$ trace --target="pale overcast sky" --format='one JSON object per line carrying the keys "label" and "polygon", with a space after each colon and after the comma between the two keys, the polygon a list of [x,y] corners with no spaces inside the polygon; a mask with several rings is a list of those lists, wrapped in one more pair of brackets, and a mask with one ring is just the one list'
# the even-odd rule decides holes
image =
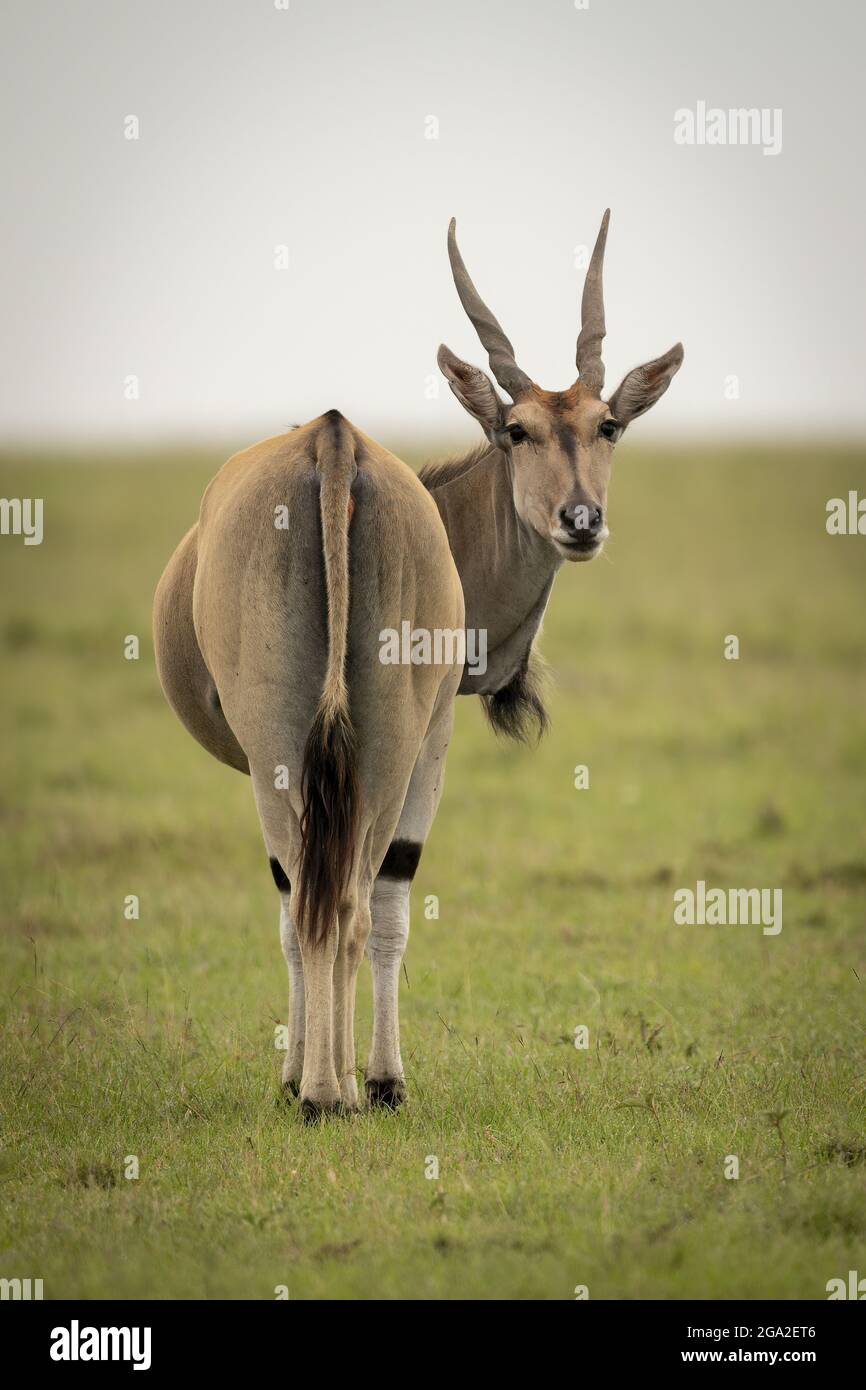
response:
{"label": "pale overcast sky", "polygon": [[[642,426],[642,436],[866,431],[861,359],[864,315],[863,8],[859,3],[792,4],[789,0],[591,0],[584,10],[570,0],[289,0],[285,10],[268,0],[97,0],[53,6],[6,0],[2,64],[4,243],[0,280],[5,327],[0,436],[7,440],[139,439],[190,433],[259,438],[336,406],[371,435],[472,433],[444,382],[431,391],[438,342],[481,364],[485,358],[451,285],[445,249],[447,221],[454,214],[467,266],[515,344],[519,363],[544,387],[572,382],[581,282],[576,249],[594,238],[603,208],[613,208],[606,267],[608,389],[632,366],[683,340],[686,363],[667,396]],[[781,151],[765,156],[760,145],[681,145],[674,140],[676,110],[712,107],[781,110]],[[129,375],[140,378],[140,400],[123,398]],[[140,139],[124,138],[126,117],[140,121]],[[275,246],[288,246],[288,269],[275,268]],[[726,398],[726,378],[738,377],[739,399]]]}

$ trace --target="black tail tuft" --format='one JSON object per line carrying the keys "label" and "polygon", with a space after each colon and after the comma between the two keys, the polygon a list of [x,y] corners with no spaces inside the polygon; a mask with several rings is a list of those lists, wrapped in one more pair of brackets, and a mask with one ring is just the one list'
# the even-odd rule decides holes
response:
{"label": "black tail tuft", "polygon": [[322,944],[335,923],[354,860],[358,818],[358,798],[354,732],[347,714],[339,710],[328,713],[320,709],[314,721],[305,747],[302,776],[301,856],[294,906],[296,927],[302,938],[313,945]]}

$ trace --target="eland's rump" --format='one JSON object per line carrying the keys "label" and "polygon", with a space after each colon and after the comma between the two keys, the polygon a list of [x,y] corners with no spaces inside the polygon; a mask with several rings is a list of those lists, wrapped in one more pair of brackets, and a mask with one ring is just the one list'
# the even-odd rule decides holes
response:
{"label": "eland's rump", "polygon": [[[217,758],[250,773],[269,858],[292,925],[282,933],[327,963],[325,974],[304,954],[305,975],[328,995],[327,971],[352,978],[369,929],[372,884],[391,844],[416,764],[432,727],[447,725],[462,666],[458,660],[390,665],[380,661],[380,633],[409,619],[417,628],[463,628],[463,593],[438,509],[412,470],[333,410],[306,425],[255,445],[230,458],[205,491],[197,526],[183,539],[160,582],[155,607],[157,662],[166,695],[186,727]],[[312,1054],[312,1067],[324,1073],[301,1089],[316,1109],[353,1100],[354,1080],[340,1070],[335,1082],[327,1064],[332,1044],[323,1038]]]}

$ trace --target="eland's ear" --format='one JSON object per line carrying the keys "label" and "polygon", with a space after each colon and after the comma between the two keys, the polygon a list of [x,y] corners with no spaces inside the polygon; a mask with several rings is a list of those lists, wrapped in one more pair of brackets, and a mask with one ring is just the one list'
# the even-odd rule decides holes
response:
{"label": "eland's ear", "polygon": [[465,362],[454,354],[443,343],[438,350],[437,359],[440,368],[456,398],[464,408],[481,426],[489,439],[500,429],[505,419],[506,407],[486,373],[480,369]]}
{"label": "eland's ear", "polygon": [[678,343],[664,355],[632,370],[626,376],[609,400],[608,404],[614,419],[625,426],[633,419],[649,410],[663,395],[682,363],[684,356],[682,344]]}

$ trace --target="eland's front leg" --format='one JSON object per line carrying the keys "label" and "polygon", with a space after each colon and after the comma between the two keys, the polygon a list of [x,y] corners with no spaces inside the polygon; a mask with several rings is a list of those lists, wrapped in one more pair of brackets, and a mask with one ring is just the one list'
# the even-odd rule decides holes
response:
{"label": "eland's front leg", "polygon": [[408,941],[410,880],[406,877],[389,877],[381,875],[375,881],[372,898],[372,928],[367,950],[371,963],[373,987],[373,1036],[365,1077],[366,1092],[371,1103],[395,1109],[405,1097],[404,1071],[400,1051],[399,1018],[399,981],[402,962]]}
{"label": "eland's front leg", "polygon": [[399,981],[403,957],[408,943],[411,884],[442,793],[446,755],[453,725],[453,701],[461,670],[457,667],[442,687],[411,776],[405,800],[393,838],[381,864],[372,895],[372,928],[367,949],[372,966],[374,1019],[372,1044],[365,1079],[369,1103],[395,1108],[405,1099],[405,1081],[400,1049],[399,1010]]}

